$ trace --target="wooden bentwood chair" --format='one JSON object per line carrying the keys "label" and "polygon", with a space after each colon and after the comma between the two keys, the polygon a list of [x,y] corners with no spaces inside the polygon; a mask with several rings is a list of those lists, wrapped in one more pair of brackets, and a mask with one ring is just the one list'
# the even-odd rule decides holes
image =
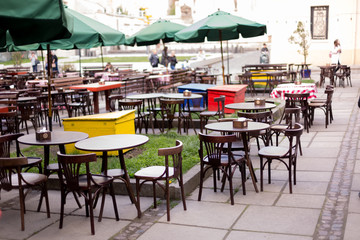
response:
{"label": "wooden bentwood chair", "polygon": [[[199,190],[198,201],[201,201],[203,184],[204,179],[208,170],[212,168],[213,174],[214,192],[217,192],[216,175],[218,170],[223,173],[222,182],[221,192],[223,192],[225,185],[227,179],[229,183],[231,205],[234,205],[233,188],[233,184],[232,179],[236,169],[239,167],[241,173],[243,194],[246,195],[245,183],[246,179],[246,175],[245,170],[246,160],[244,156],[232,154],[231,149],[231,144],[239,139],[234,135],[222,135],[224,136],[206,135],[199,132],[200,146],[199,152],[200,160],[200,181]],[[204,151],[206,151],[206,155],[204,155]],[[226,148],[223,146],[227,144]]]}
{"label": "wooden bentwood chair", "polygon": [[[295,186],[296,184],[296,175],[297,153],[298,149],[300,140],[300,136],[302,135],[303,131],[303,126],[297,123],[296,123],[293,129],[288,128],[284,130],[284,134],[288,139],[289,143],[288,147],[272,146],[268,146],[260,149],[258,153],[260,160],[260,188],[263,192],[263,173],[266,163],[268,166],[268,183],[271,184],[271,164],[273,160],[278,160],[282,162],[286,167],[288,171],[289,188],[289,192],[292,193],[292,177]],[[264,162],[264,158],[267,160]]]}
{"label": "wooden bentwood chair", "polygon": [[[185,194],[183,186],[182,165],[182,158],[181,154],[183,149],[183,145],[181,141],[177,140],[175,147],[164,148],[158,149],[158,156],[165,156],[165,166],[151,166],[140,170],[135,173],[137,197],[138,211],[138,217],[141,218],[140,201],[140,192],[142,185],[146,182],[151,181],[153,186],[154,209],[157,207],[156,198],[156,184],[162,188],[165,193],[167,204],[167,220],[170,221],[170,189],[169,185],[171,179],[176,178],[179,183],[184,210],[186,210]],[[165,186],[158,182],[163,180],[165,181]],[[170,166],[171,164],[168,162],[172,160],[172,168]],[[144,180],[141,182],[139,181]]]}
{"label": "wooden bentwood chair", "polygon": [[[46,184],[47,178],[45,175],[36,173],[24,173],[20,171],[29,165],[28,159],[25,157],[17,157],[15,158],[0,158],[0,189],[7,191],[14,189],[19,189],[20,204],[21,226],[21,230],[24,231],[25,227],[24,214],[26,213],[25,204],[25,199],[28,192],[24,192],[24,190],[36,187],[41,187],[41,199],[43,195],[45,197],[46,205],[47,217],[50,218],[50,214],[48,196]],[[39,205],[38,210],[39,211],[41,201],[39,201]]]}
{"label": "wooden bentwood chair", "polygon": [[[113,203],[113,204],[116,221],[119,221],[118,212],[115,197],[113,186],[113,177],[102,175],[95,175],[90,173],[90,169],[89,162],[96,162],[96,154],[67,155],[57,152],[58,157],[59,167],[62,174],[59,175],[61,186],[61,209],[59,227],[61,229],[63,225],[64,211],[64,206],[66,201],[66,197],[69,192],[76,192],[85,198],[86,217],[89,217],[89,211],[90,215],[91,235],[95,234],[93,210],[95,201],[102,192],[102,201],[98,221],[101,223],[106,192],[109,188]],[[80,174],[80,168],[82,164],[85,164],[86,174]]]}

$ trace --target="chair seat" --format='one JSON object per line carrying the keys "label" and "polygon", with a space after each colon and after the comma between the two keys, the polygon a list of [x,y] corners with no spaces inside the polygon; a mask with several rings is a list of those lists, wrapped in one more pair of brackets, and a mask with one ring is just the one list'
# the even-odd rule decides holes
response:
{"label": "chair seat", "polygon": [[200,116],[214,116],[218,114],[218,112],[214,111],[204,111],[200,113]]}
{"label": "chair seat", "polygon": [[123,169],[111,169],[107,170],[107,176],[115,177],[119,177],[124,176],[125,173]]}
{"label": "chair seat", "polygon": [[27,158],[28,160],[28,164],[23,167],[26,167],[40,164],[42,161],[42,159],[41,158],[33,157],[29,157]]}
{"label": "chair seat", "polygon": [[272,125],[270,129],[273,130],[278,131],[282,131],[290,127],[288,126],[290,125],[284,124],[276,124]]}
{"label": "chair seat", "polygon": [[264,147],[259,150],[258,154],[265,157],[281,157],[285,156],[289,149],[284,147],[268,146],[266,147]]}
{"label": "chair seat", "polygon": [[[25,172],[27,173],[21,173],[21,174],[23,178],[27,183],[26,184],[23,180],[22,184],[23,186],[28,184],[32,185],[36,185],[40,183],[44,182],[47,180],[47,176],[42,174],[34,173],[29,173]],[[18,175],[16,174],[14,174],[10,177],[12,177],[12,186],[14,187],[18,187],[19,185],[18,179]]]}
{"label": "chair seat", "polygon": [[[221,157],[221,165],[223,166],[227,166],[229,162],[229,159],[228,154],[222,154]],[[209,161],[208,156],[205,156],[203,160],[203,162],[208,163],[209,165]]]}
{"label": "chair seat", "polygon": [[[92,175],[92,177],[96,184],[101,185],[108,184],[108,182],[113,180],[113,178],[109,176],[101,175]],[[87,175],[80,175],[79,178],[79,186],[83,188],[86,188],[87,186]],[[91,185],[93,185],[93,182],[91,182]]]}
{"label": "chair seat", "polygon": [[325,98],[316,98],[318,99],[314,99],[309,102],[311,103],[325,102],[326,102],[327,99]]}
{"label": "chair seat", "polygon": [[[165,171],[165,166],[151,166],[142,169],[136,172],[134,175],[137,178],[144,178],[142,179],[151,178],[157,178],[163,175]],[[172,177],[174,173],[174,169],[171,167],[169,167],[169,177]]]}
{"label": "chair seat", "polygon": [[202,107],[190,107],[190,112],[202,112],[206,110],[206,108]]}
{"label": "chair seat", "polygon": [[52,171],[58,171],[59,169],[58,163],[51,163],[53,164],[49,164],[47,167],[47,170]]}
{"label": "chair seat", "polygon": [[324,102],[311,102],[310,104],[309,102],[309,107],[323,107],[327,104]]}

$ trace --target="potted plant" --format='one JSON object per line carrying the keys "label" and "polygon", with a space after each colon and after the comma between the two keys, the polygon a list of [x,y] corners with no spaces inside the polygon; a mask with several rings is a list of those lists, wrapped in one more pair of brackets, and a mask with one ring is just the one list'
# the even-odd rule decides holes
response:
{"label": "potted plant", "polygon": [[[294,34],[289,37],[289,42],[292,44],[296,44],[298,45],[300,49],[298,51],[299,54],[303,55],[304,59],[304,64],[307,64],[306,60],[308,55],[308,51],[310,46],[309,35],[308,31],[305,31],[305,28],[303,22],[299,21],[296,30],[292,33]],[[301,73],[303,78],[310,78],[311,72],[311,70],[307,69],[303,69]]]}

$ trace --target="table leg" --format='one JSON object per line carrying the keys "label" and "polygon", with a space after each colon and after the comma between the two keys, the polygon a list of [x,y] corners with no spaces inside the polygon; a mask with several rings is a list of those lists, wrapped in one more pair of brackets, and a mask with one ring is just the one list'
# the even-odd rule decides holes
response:
{"label": "table leg", "polygon": [[105,175],[107,175],[107,170],[108,160],[108,156],[107,151],[103,151],[102,158],[102,163],[101,172]]}
{"label": "table leg", "polygon": [[65,149],[65,145],[63,144],[58,145],[59,147],[60,153],[65,154],[66,154]]}
{"label": "table leg", "polygon": [[119,153],[119,157],[121,168],[123,169],[124,173],[124,181],[126,185],[127,190],[131,201],[133,203],[135,203],[137,210],[140,211],[138,204],[136,202],[133,191],[130,184],[130,179],[126,168],[125,161],[122,149],[117,152]]}
{"label": "table leg", "polygon": [[190,121],[195,133],[196,135],[197,133],[197,131],[196,131],[194,123],[193,124],[190,108],[190,99],[187,99],[187,103],[189,116]]}
{"label": "table leg", "polygon": [[50,146],[48,145],[44,145],[44,172],[47,177],[49,174],[48,168],[50,156]]}
{"label": "table leg", "polygon": [[93,92],[94,109],[94,111],[95,114],[99,113],[99,93],[97,92]]}
{"label": "table leg", "polygon": [[246,132],[242,132],[241,134],[245,152],[245,156],[246,158],[247,164],[251,177],[254,187],[254,188],[257,193],[259,192],[256,182],[256,178],[252,163],[249,155],[249,151],[247,141],[247,134]]}
{"label": "table leg", "polygon": [[110,90],[106,90],[105,93],[105,97],[106,111],[109,111],[110,109],[110,105],[109,100]]}

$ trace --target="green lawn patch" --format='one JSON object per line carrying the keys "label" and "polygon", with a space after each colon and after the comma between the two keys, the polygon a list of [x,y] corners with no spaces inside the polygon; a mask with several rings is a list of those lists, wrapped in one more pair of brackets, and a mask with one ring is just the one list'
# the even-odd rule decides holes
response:
{"label": "green lawn patch", "polygon": [[[196,134],[190,136],[184,135],[180,135],[173,131],[168,132],[170,133],[154,135],[151,134],[147,135],[149,138],[149,142],[126,153],[125,154],[125,159],[128,172],[131,178],[133,177],[135,172],[142,168],[154,165],[164,165],[164,157],[158,157],[158,148],[170,147],[175,146],[175,141],[178,140],[182,141],[184,145],[182,154],[183,160],[183,171],[186,172],[199,162],[198,147],[199,149],[199,140]],[[36,146],[32,146],[22,150],[22,153],[26,156],[40,157],[43,158],[43,147]],[[101,167],[101,159],[99,156],[98,161],[90,164],[91,172],[99,175]],[[108,166],[109,169],[116,168],[120,168],[119,158],[117,157],[109,157]],[[56,154],[58,150],[57,147],[51,147],[50,163],[57,163]],[[84,165],[80,172],[85,173],[85,169]],[[71,154],[77,154],[76,152]],[[15,157],[15,154],[11,155]]]}

